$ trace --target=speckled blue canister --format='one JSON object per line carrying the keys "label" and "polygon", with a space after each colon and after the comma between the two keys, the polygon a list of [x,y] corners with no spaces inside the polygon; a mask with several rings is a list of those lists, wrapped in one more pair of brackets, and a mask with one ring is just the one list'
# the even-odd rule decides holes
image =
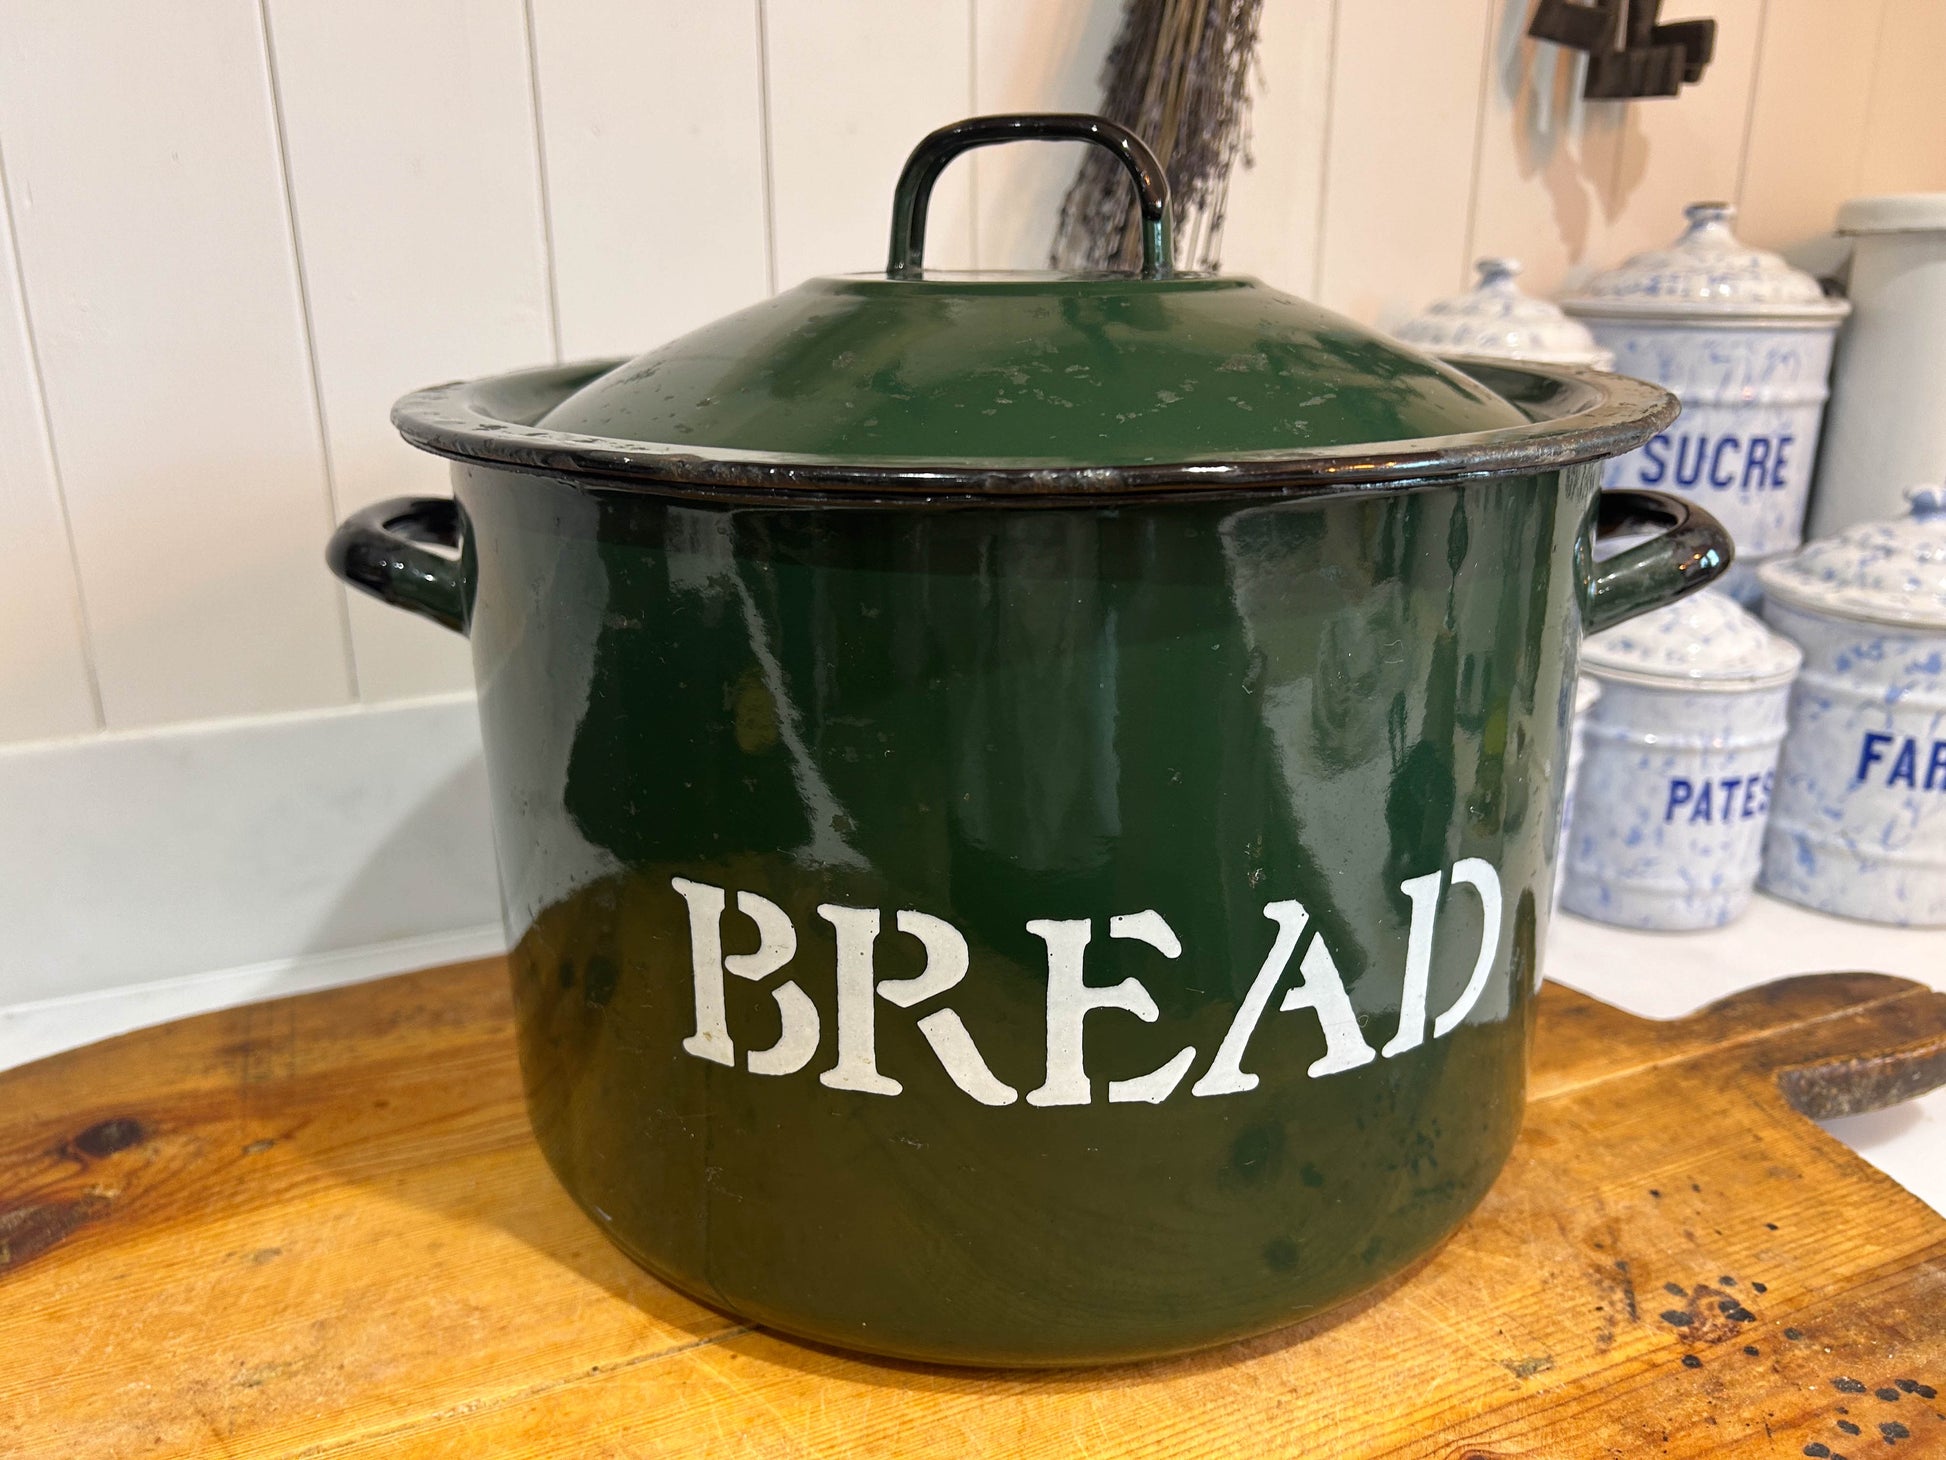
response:
{"label": "speckled blue canister", "polygon": [[1761,872],[1765,889],[1821,911],[1901,925],[1946,925],[1946,490],[1934,486],[1911,493],[1912,515],[1902,522],[1868,524],[1808,547],[1789,562],[1767,565],[1761,576],[1768,622],[1802,647],[1806,665],[1790,704],[1790,725]]}
{"label": "speckled blue canister", "polygon": [[1566,876],[1567,861],[1566,847],[1573,816],[1573,810],[1585,758],[1589,720],[1602,692],[1600,682],[1584,673],[1574,679],[1572,713],[1567,760],[1566,786],[1562,802],[1561,852],[1556,861],[1554,899],[1556,906],[1560,904]]}
{"label": "speckled blue canister", "polygon": [[1846,301],[1826,298],[1816,280],[1777,255],[1745,244],[1732,231],[1735,209],[1723,203],[1696,203],[1685,209],[1689,227],[1671,246],[1639,254],[1595,278],[1563,304],[1615,356],[1615,370],[1664,385],[1684,402],[1680,419],[1643,446],[1608,463],[1604,486],[1650,487],[1693,496],[1730,530],[1738,553],[1721,586],[1742,602],[1755,603],[1757,563],[1798,547],[1807,510],[1837,327],[1850,309]]}
{"label": "speckled blue canister", "polygon": [[1498,358],[1614,369],[1614,354],[1597,344],[1587,328],[1569,317],[1554,303],[1523,292],[1515,281],[1523,269],[1518,259],[1488,256],[1477,261],[1478,283],[1466,293],[1436,302],[1395,330],[1396,337],[1435,355]]}
{"label": "speckled blue canister", "polygon": [[1612,924],[1655,931],[1706,928],[1729,922],[1747,908],[1756,881],[1793,678],[1801,661],[1797,649],[1719,592],[1705,592],[1588,640],[1581,667],[1600,682],[1603,694],[1591,713],[1584,761],[1569,828],[1562,905],[1569,911]]}

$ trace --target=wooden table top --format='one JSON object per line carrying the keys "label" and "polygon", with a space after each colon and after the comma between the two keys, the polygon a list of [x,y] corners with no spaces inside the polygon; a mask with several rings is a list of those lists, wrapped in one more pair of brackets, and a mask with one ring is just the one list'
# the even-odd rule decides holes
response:
{"label": "wooden table top", "polygon": [[865,1360],[779,1338],[669,1291],[612,1248],[555,1184],[526,1130],[503,963],[496,959],[257,1005],[142,1032],[0,1074],[0,1454],[30,1456],[1244,1456],[1849,1456],[1946,1455],[1946,1223],[1805,1118],[1885,1104],[1946,1081],[1946,996],[1879,975],[1821,975],[1756,989],[1672,1024],[1643,1022],[1555,985],[1544,991],[1527,1126],[1508,1169],[1476,1215],[1434,1256],[1373,1294],[1306,1324],[1193,1357],[1103,1370],[980,1372]]}

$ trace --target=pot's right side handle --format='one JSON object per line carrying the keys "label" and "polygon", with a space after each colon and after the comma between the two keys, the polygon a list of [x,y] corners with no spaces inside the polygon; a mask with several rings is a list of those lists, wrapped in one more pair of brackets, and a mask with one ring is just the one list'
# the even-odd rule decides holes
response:
{"label": "pot's right side handle", "polygon": [[327,565],[342,581],[389,604],[406,609],[462,634],[466,632],[468,597],[461,563],[420,546],[427,543],[455,549],[462,545],[463,521],[457,504],[452,498],[408,498],[384,501],[352,513],[336,530],[326,548]]}
{"label": "pot's right side handle", "polygon": [[1585,630],[1591,634],[1682,598],[1715,580],[1727,570],[1735,553],[1730,535],[1711,514],[1687,499],[1668,493],[1629,488],[1600,491],[1594,537],[1609,538],[1660,530],[1655,537],[1604,561],[1582,563],[1580,576],[1585,585],[1582,608]]}

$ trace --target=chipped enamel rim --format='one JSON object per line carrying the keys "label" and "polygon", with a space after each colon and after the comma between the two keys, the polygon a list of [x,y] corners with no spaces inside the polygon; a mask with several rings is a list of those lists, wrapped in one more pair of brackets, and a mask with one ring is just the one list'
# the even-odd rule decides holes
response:
{"label": "chipped enamel rim", "polygon": [[841,458],[634,441],[564,432],[534,425],[565,397],[623,362],[612,359],[539,367],[417,390],[396,403],[391,419],[409,444],[448,458],[595,481],[607,488],[729,501],[860,499],[911,503],[1140,500],[1246,493],[1326,495],[1361,489],[1548,472],[1625,453],[1673,421],[1679,404],[1671,393],[1644,381],[1573,366],[1459,357],[1450,362],[1527,415],[1531,424],[1446,436],[1304,450],[1209,454],[1172,463],[1082,467],[924,458],[863,464]]}

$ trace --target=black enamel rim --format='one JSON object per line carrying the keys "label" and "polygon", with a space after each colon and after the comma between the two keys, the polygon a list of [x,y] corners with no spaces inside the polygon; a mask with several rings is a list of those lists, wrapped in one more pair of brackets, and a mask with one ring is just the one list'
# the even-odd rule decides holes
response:
{"label": "black enamel rim", "polygon": [[610,489],[723,501],[852,501],[1034,505],[1240,495],[1313,495],[1543,472],[1618,455],[1639,446],[1674,420],[1680,407],[1674,395],[1648,382],[1580,367],[1473,358],[1447,360],[1530,417],[1528,425],[1446,436],[1296,451],[1250,452],[1178,462],[1089,467],[920,460],[866,464],[835,458],[636,442],[559,431],[532,424],[573,392],[625,361],[614,359],[535,368],[426,388],[396,403],[391,419],[411,445],[453,459],[581,480]]}

